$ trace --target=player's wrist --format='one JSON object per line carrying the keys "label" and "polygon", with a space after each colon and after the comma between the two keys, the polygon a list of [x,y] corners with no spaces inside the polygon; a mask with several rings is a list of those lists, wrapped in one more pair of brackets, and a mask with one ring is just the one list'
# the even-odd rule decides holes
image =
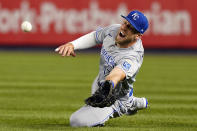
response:
{"label": "player's wrist", "polygon": [[70,42],[69,45],[72,49],[76,49],[75,48],[74,44]]}
{"label": "player's wrist", "polygon": [[76,48],[76,43],[75,45],[73,40],[72,42],[70,42],[68,43],[71,48],[73,48],[74,51]]}
{"label": "player's wrist", "polygon": [[108,81],[108,82],[114,89],[115,85],[114,82],[111,80],[105,80]]}

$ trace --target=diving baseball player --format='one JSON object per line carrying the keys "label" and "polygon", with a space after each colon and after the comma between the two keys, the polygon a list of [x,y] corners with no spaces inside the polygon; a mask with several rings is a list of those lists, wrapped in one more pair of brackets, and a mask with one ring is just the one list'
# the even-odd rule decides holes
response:
{"label": "diving baseball player", "polygon": [[135,113],[138,110],[147,108],[148,103],[146,98],[138,98],[133,96],[133,83],[138,72],[143,62],[144,50],[141,39],[142,35],[148,28],[148,21],[145,15],[139,11],[135,10],[130,12],[127,16],[121,16],[125,19],[122,24],[115,24],[104,28],[100,28],[73,41],[63,45],[59,46],[55,51],[64,56],[75,56],[74,50],[87,48],[95,46],[97,44],[102,43],[102,46],[100,54],[100,59],[99,74],[95,79],[92,85],[92,95],[85,100],[85,105],[71,115],[70,120],[70,125],[74,127],[81,127],[85,126],[89,127],[98,126],[103,126],[105,122],[111,118],[121,116],[125,114],[127,115]]}

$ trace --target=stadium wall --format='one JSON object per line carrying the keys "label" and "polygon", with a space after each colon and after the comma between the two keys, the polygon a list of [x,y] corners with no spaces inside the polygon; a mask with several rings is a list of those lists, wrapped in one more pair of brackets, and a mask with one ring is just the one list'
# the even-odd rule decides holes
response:
{"label": "stadium wall", "polygon": [[[6,0],[0,0],[0,46],[56,46],[66,42],[70,41],[99,27],[103,27],[115,23],[121,23],[122,17],[121,19],[120,14],[126,15],[131,10],[139,10],[145,13],[150,22],[149,30],[144,34],[143,41],[145,48],[180,48],[197,49],[197,23],[197,14],[195,10],[197,4],[197,0],[139,0],[141,1],[133,0],[79,0],[75,1],[71,0]],[[32,32],[28,33],[22,32],[20,28],[21,22],[27,20],[31,22],[33,26]]]}

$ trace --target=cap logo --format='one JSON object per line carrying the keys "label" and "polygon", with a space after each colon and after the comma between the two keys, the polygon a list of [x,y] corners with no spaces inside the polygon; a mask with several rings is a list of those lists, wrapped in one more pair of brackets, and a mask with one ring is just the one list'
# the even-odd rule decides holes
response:
{"label": "cap logo", "polygon": [[135,20],[139,19],[139,14],[138,13],[134,13],[133,15],[132,13],[133,20]]}

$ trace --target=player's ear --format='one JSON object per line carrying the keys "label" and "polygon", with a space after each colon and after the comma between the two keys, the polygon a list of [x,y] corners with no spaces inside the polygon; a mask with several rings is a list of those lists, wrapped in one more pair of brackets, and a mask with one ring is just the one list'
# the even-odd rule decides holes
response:
{"label": "player's ear", "polygon": [[137,33],[136,35],[136,39],[141,39],[142,35],[141,33]]}

